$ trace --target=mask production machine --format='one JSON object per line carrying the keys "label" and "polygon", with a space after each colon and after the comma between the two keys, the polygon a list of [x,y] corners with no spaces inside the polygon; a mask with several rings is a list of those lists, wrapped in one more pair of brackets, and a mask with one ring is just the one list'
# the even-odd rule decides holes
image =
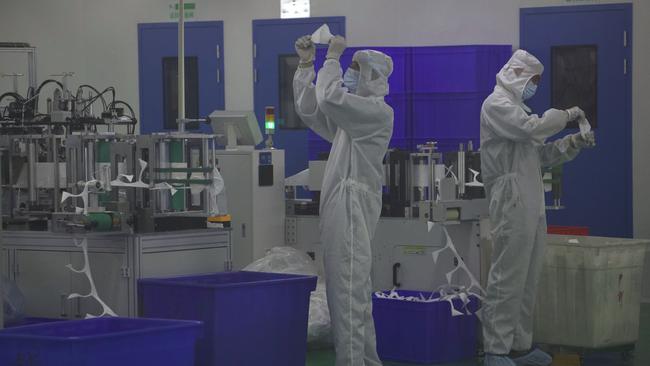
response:
{"label": "mask production machine", "polygon": [[[373,259],[372,279],[374,290],[385,290],[395,288],[430,291],[448,284],[445,276],[458,265],[458,259],[449,253],[442,252],[434,265],[432,253],[447,246],[446,231],[469,269],[476,278],[485,278],[488,265],[480,263],[485,256],[482,243],[487,242],[488,221],[488,206],[480,179],[480,155],[469,146],[450,153],[437,152],[435,142],[419,146],[416,152],[389,150],[384,160],[385,174],[382,215],[371,243]],[[310,161],[308,170],[293,179],[288,179],[287,198],[286,243],[310,254],[322,268],[323,246],[319,238],[318,193],[321,187],[326,161]],[[295,198],[296,189],[301,186],[306,187],[314,198],[309,200]],[[469,285],[469,279],[461,275],[452,280],[452,285]]]}
{"label": "mask production machine", "polygon": [[[137,119],[127,102],[115,100],[114,87],[101,91],[85,84],[74,90],[69,88],[71,73],[66,73],[60,81],[52,79],[36,85],[35,48],[25,44],[12,44],[0,49],[0,54],[7,52],[27,55],[30,87],[24,97],[17,90],[0,93],[0,145],[2,234],[1,273],[17,285],[25,296],[25,316],[55,318],[78,318],[103,312],[94,299],[68,297],[75,293],[85,294],[90,290],[87,280],[66,266],[84,267],[84,252],[74,243],[85,239],[96,288],[104,302],[119,316],[137,316],[137,279],[225,271],[241,267],[264,255],[267,246],[281,245],[284,240],[284,216],[276,214],[284,209],[284,154],[282,150],[256,150],[252,147],[261,141],[261,134],[253,112],[216,112],[206,119],[192,120],[178,116],[179,131],[134,135]],[[214,134],[185,132],[185,123],[211,123]]]}

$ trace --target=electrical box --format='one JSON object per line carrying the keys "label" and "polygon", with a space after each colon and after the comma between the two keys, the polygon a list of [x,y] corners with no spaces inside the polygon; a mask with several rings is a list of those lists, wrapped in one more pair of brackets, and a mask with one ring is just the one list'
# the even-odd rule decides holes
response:
{"label": "electrical box", "polygon": [[232,217],[233,269],[238,270],[265,255],[267,250],[273,247],[284,245],[285,205],[285,159],[283,150],[270,149],[264,150],[239,149],[235,150],[220,150],[216,151],[217,164],[224,179],[229,213]]}

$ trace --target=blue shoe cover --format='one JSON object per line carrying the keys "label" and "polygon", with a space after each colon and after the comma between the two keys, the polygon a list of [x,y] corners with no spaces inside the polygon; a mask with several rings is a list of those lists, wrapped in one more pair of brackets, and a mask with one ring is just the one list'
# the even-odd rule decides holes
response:
{"label": "blue shoe cover", "polygon": [[551,356],[547,353],[537,348],[536,348],[526,355],[521,357],[515,358],[513,360],[517,366],[550,366],[553,360]]}
{"label": "blue shoe cover", "polygon": [[505,356],[500,356],[496,355],[486,354],[484,360],[484,366],[517,366],[509,357]]}

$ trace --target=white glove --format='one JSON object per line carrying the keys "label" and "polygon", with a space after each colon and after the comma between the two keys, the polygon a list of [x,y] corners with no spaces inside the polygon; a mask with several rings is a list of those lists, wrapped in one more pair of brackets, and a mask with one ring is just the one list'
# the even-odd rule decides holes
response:
{"label": "white glove", "polygon": [[570,136],[571,144],[573,147],[578,149],[595,147],[596,143],[595,142],[595,135],[593,131],[590,131],[586,133],[577,133]]}
{"label": "white glove", "polygon": [[341,56],[347,47],[345,38],[338,35],[330,40],[329,46],[326,58],[331,59],[339,60]]}
{"label": "white glove", "polygon": [[299,38],[295,43],[295,48],[298,55],[300,59],[300,65],[307,65],[311,66],[315,58],[315,52],[316,52],[314,44],[311,39],[311,35],[306,35]]}
{"label": "white glove", "polygon": [[566,111],[568,115],[568,122],[571,122],[581,118],[585,118],[585,114],[583,110],[582,110],[578,107],[573,107],[571,108],[566,110]]}

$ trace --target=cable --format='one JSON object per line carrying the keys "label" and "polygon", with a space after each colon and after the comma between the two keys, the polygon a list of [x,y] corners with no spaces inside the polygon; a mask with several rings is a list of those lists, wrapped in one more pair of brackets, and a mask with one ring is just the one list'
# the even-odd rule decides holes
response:
{"label": "cable", "polygon": [[87,109],[99,98],[103,96],[106,92],[111,91],[112,93],[112,103],[110,104],[114,103],[115,99],[115,88],[113,87],[109,87],[97,95],[92,98],[78,113],[82,113]]}
{"label": "cable", "polygon": [[57,87],[58,85],[63,92],[64,89],[63,84],[60,82],[56,80],[52,79],[47,79],[40,84],[36,90],[34,94],[33,104],[34,106],[34,111],[38,111],[39,100],[41,89],[48,84],[53,83],[57,84]]}
{"label": "cable", "polygon": [[129,110],[131,114],[131,117],[132,123],[128,131],[129,134],[134,134],[135,132],[135,127],[137,123],[137,119],[134,112],[133,108],[127,103],[123,101],[119,100],[112,102],[111,104],[111,108],[109,109],[113,109],[116,105],[122,105],[126,106]]}
{"label": "cable", "polygon": [[[94,87],[90,85],[86,84],[82,85],[80,85],[77,89],[77,95],[81,89],[86,88],[93,90],[96,94],[97,95],[101,95],[101,93]],[[101,98],[103,105],[104,111],[108,110],[107,109],[107,104],[105,99],[102,94]]]}
{"label": "cable", "polygon": [[[14,92],[7,92],[1,95],[0,96],[0,103],[7,97],[13,97],[17,103],[22,104],[24,104],[25,100],[26,99],[19,94]],[[3,110],[1,116],[3,119],[7,117],[7,114],[9,110],[9,105],[7,105]]]}
{"label": "cable", "polygon": [[64,88],[62,83],[56,80],[52,79],[47,79],[40,84],[36,91],[35,95],[39,95],[42,88],[46,85],[51,83],[55,83],[63,90]]}
{"label": "cable", "polygon": [[115,107],[117,105],[122,105],[126,106],[129,110],[131,114],[131,117],[135,118],[135,114],[133,108],[127,103],[121,100],[118,100],[111,103],[111,109]]}

